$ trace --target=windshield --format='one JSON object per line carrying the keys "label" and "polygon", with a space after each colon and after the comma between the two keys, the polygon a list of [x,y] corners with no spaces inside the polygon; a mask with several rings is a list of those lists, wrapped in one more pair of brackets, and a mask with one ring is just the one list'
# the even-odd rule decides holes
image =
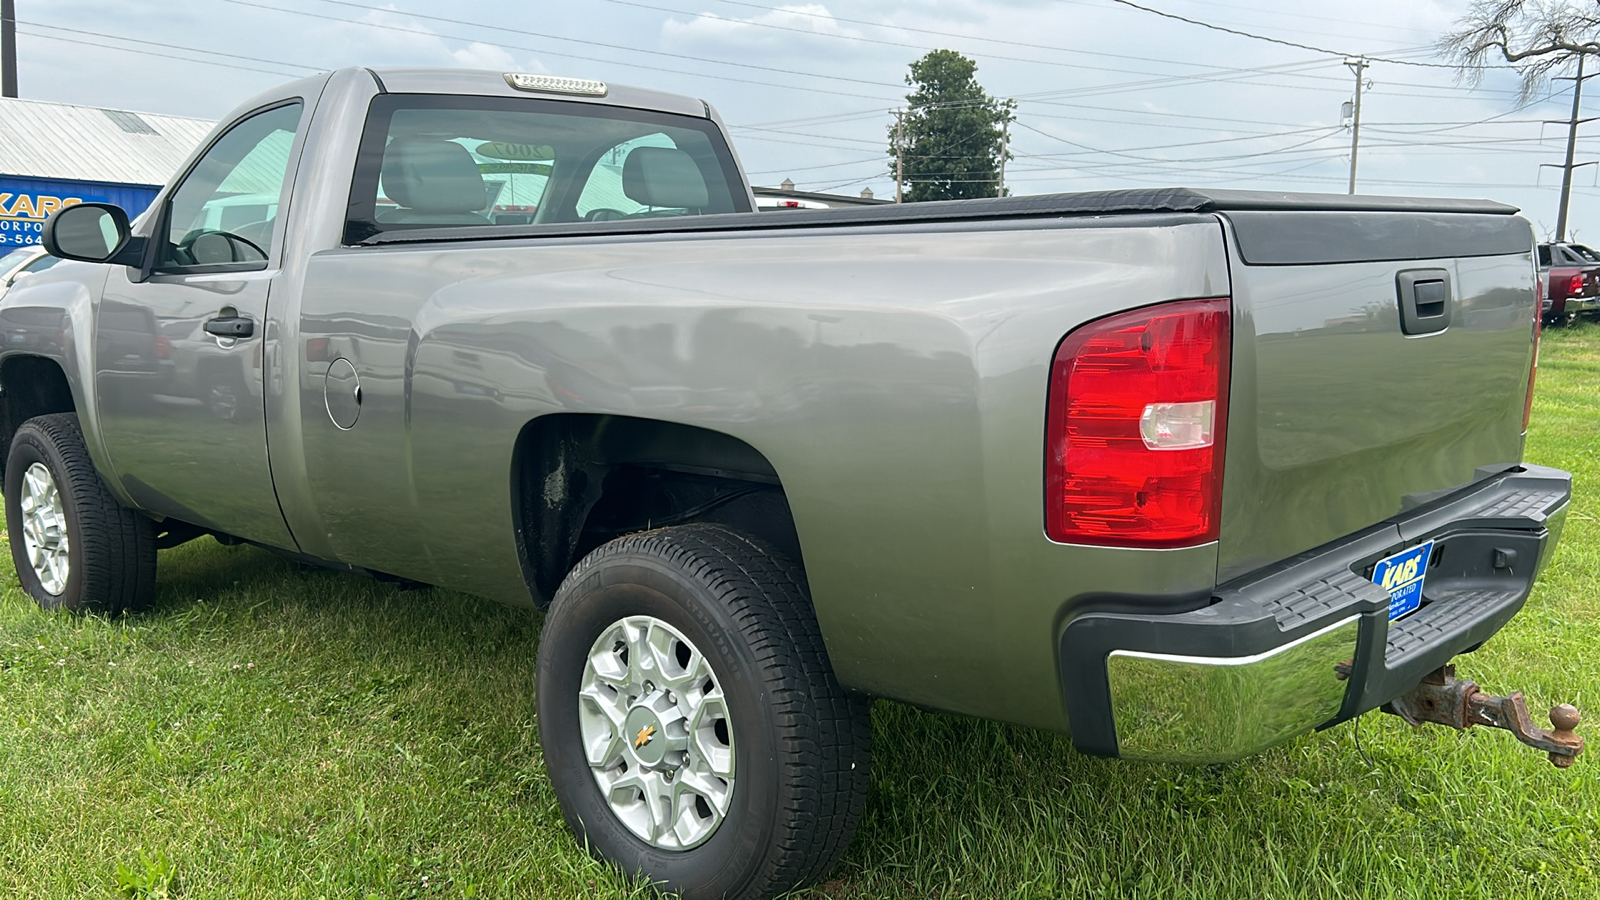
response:
{"label": "windshield", "polygon": [[12,250],[0,257],[0,275],[8,272],[32,258],[37,252],[33,247]]}

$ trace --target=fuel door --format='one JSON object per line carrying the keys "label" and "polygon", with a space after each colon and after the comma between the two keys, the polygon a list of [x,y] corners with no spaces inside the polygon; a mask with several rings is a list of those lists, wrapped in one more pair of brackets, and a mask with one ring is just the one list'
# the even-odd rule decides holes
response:
{"label": "fuel door", "polygon": [[342,357],[333,361],[328,370],[325,381],[325,406],[331,421],[342,430],[349,430],[357,423],[361,409],[362,395],[359,377],[352,363],[347,359]]}

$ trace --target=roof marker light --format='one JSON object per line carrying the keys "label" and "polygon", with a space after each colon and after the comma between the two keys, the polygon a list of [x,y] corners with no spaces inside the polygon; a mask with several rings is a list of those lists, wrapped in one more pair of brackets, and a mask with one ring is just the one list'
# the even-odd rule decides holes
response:
{"label": "roof marker light", "polygon": [[596,80],[521,73],[504,73],[503,77],[511,87],[518,90],[596,96],[605,96],[608,89],[606,83]]}

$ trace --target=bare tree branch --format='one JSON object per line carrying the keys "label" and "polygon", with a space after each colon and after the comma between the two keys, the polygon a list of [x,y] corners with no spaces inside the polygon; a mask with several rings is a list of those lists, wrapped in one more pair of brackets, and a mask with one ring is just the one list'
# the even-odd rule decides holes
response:
{"label": "bare tree branch", "polygon": [[1477,85],[1486,66],[1504,61],[1513,65],[1521,76],[1520,99],[1526,102],[1542,88],[1552,72],[1564,69],[1581,55],[1600,55],[1600,0],[1474,0],[1466,13],[1458,20],[1456,29],[1446,34],[1436,45],[1440,55],[1455,65],[1458,81]]}

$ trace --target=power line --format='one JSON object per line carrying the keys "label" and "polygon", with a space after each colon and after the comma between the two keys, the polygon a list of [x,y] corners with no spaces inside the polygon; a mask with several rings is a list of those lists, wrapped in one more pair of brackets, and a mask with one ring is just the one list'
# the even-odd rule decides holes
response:
{"label": "power line", "polygon": [[889,110],[884,107],[877,107],[870,109],[844,112],[835,114],[751,123],[747,125],[728,125],[730,129],[753,127],[767,127],[781,125],[792,126],[818,124],[831,124],[877,117]]}
{"label": "power line", "polygon": [[[1014,123],[1028,130],[1060,142],[1086,151],[1153,162],[1168,163],[1202,162],[1215,160],[1245,158],[1289,151],[1327,138],[1339,130],[1338,127],[1317,129],[1322,133],[1302,143],[1259,153],[1224,157],[1184,159],[1176,160],[1133,156],[1130,152],[1119,150],[1104,150],[1056,136],[1018,121]],[[1129,148],[1132,150],[1160,148]]]}
{"label": "power line", "polygon": [[792,140],[781,138],[776,138],[759,135],[746,135],[740,137],[740,141],[757,141],[836,150],[844,150],[861,151],[860,147]]}
{"label": "power line", "polygon": [[[287,73],[241,65],[236,63],[208,60],[108,44],[76,38],[61,37],[34,31],[27,31],[19,29],[18,33],[44,40],[97,47],[146,56],[170,59],[243,71],[252,71],[284,78],[300,77],[294,73]],[[173,48],[193,52],[192,48],[175,47]]]}
{"label": "power line", "polygon": [[1328,22],[1343,24],[1366,25],[1375,28],[1409,31],[1434,36],[1433,31],[1405,26],[1398,26],[1388,23],[1378,23],[1352,20],[1347,18],[1340,18],[1319,16],[1302,13],[1293,13],[1262,7],[1220,2],[1216,0],[1195,0],[1203,5],[1235,9],[1281,16],[1281,17]]}
{"label": "power line", "polygon": [[[729,4],[831,22],[843,22],[890,30],[901,30],[1049,50],[1057,52],[1150,62],[1149,57],[1142,57],[998,39],[856,19],[798,9],[783,9],[737,0],[719,0]],[[821,38],[862,42],[926,51],[932,49],[925,46],[860,36],[816,31],[768,22],[723,17],[631,0],[609,0],[618,4],[741,25],[793,32]],[[979,55],[992,59],[1114,73],[1158,75],[1176,84],[1191,80],[1212,80],[1201,74],[1181,75],[1141,70],[1022,58],[985,53]],[[1251,69],[1220,69],[1206,64],[1175,60],[1161,60],[1167,64],[1208,69],[1213,74],[1280,70],[1309,64],[1304,62]],[[1324,82],[1343,82],[1344,78],[1289,71],[1273,72],[1287,77]],[[1442,86],[1410,82],[1386,82],[1391,85],[1436,90],[1450,90]],[[1513,94],[1518,92],[1475,87],[1476,92]],[[1326,65],[1326,61],[1317,60],[1308,65]]]}
{"label": "power line", "polygon": [[1263,136],[1283,133],[1234,128],[1215,125],[1183,125],[1172,123],[1144,122],[1085,115],[1054,115],[1030,111],[1027,116],[1031,119],[1045,119],[1072,122],[1097,123],[1127,125],[1139,128],[1158,128],[1163,131],[1172,130],[1187,130],[1214,134],[1220,132],[1250,136]]}
{"label": "power line", "polygon": [[[1219,25],[1141,5],[1130,0],[1109,0],[1115,3],[1158,16],[1217,31],[1327,55],[1343,57],[1359,55],[1286,40]],[[1431,63],[1368,55],[1368,59],[1395,64],[1431,68],[1456,69],[1455,65],[1440,63]],[[1507,65],[1476,67],[1479,68],[1515,68]]]}
{"label": "power line", "polygon": [[881,87],[898,88],[895,84],[835,75],[721,60],[712,60],[694,56],[584,39],[514,28],[501,24],[492,24],[368,5],[347,0],[320,0],[320,2],[368,11],[398,15],[419,19],[487,29],[603,48],[699,62],[707,62],[782,74],[795,75]]}
{"label": "power line", "polygon": [[[1186,166],[1182,168],[1139,163],[1095,164],[1067,167],[1036,167],[1026,170],[1038,174],[1025,179],[1036,181],[1053,172],[1059,177],[1094,177],[1123,180],[1143,175],[1157,175],[1168,178],[1164,173],[1173,173],[1185,181],[1197,178],[1225,179],[1268,177],[1291,171],[1302,171],[1317,165],[1337,161],[1340,157],[1336,154],[1316,156],[1310,158],[1298,157],[1282,161],[1289,164],[1287,168],[1263,171],[1257,168],[1246,168],[1236,164],[1200,167]],[[1270,165],[1274,163],[1263,162],[1255,165]]]}
{"label": "power line", "polygon": [[817,135],[812,133],[769,128],[760,128],[753,126],[741,126],[741,130],[756,131],[768,133],[791,135],[803,137],[818,137],[851,143],[861,143],[877,145],[879,141],[830,135]]}
{"label": "power line", "polygon": [[[1122,148],[1115,151],[1104,151],[1061,139],[1037,129],[1030,129],[1053,139],[1082,148],[1087,152],[1115,154],[1119,153],[1137,161],[1107,163],[1063,169],[1033,169],[1025,167],[1017,170],[1019,174],[1034,172],[1041,174],[1052,171],[1078,172],[1091,168],[1137,167],[1160,172],[1162,167],[1185,166],[1202,167],[1206,162],[1256,158],[1293,153],[1295,148],[1291,147],[1257,153],[1202,158],[1190,160],[1138,159],[1127,152],[1203,143],[1208,144],[1250,140],[1295,133],[1291,132],[1276,133],[1262,132],[1241,137],[1222,138],[1215,141],[1191,142],[1181,145],[1159,145],[1151,147]],[[39,23],[24,23],[36,28],[129,43],[136,43],[143,46],[238,60],[294,69],[315,70],[319,67],[306,64],[223,52],[136,38],[127,38],[93,31]],[[1471,135],[1467,135],[1468,140],[1449,142],[1373,141],[1374,147],[1386,147],[1393,150],[1404,150],[1410,147],[1451,148],[1466,150],[1502,150],[1506,152],[1530,152],[1536,148],[1520,146],[1536,139],[1526,138],[1491,138],[1473,139]],[[187,56],[182,56],[78,39],[77,43],[141,55],[192,62],[237,70],[258,72],[283,77],[290,77],[290,73]],[[1492,122],[1498,125],[1525,124],[1534,120],[1499,121],[1504,117],[1513,114],[1518,110],[1510,110],[1504,113],[1471,122],[1410,122],[1384,123],[1384,125],[1411,126],[1419,125],[1442,126],[1431,132],[1401,131],[1388,132],[1400,137],[1410,134],[1428,134],[1459,129]],[[1136,109],[1119,110],[1053,101],[1041,98],[1060,96],[1069,92],[1039,92],[1039,99],[1025,98],[1029,102],[1129,114],[1178,117],[1197,120],[1236,121],[1249,123],[1251,120],[1230,120],[1223,118],[1170,113],[1151,113]],[[443,39],[468,40],[472,39],[420,30],[389,26],[272,7],[254,3],[244,3],[240,5],[254,6],[278,12],[305,15],[350,24],[374,27]],[[881,110],[868,110],[790,121],[797,125],[827,121],[847,121],[881,114]],[[670,71],[688,75],[701,74],[594,58],[523,47],[508,47],[508,49],[518,49],[608,63],[661,71]],[[863,165],[882,161],[874,158],[788,169],[787,171],[801,171]],[[1386,184],[1390,183],[1423,186],[1447,186],[1452,182],[1409,182],[1391,179],[1370,179],[1372,183]],[[1235,72],[1228,80],[1274,74],[1257,70],[1214,70],[1220,73]],[[1291,156],[1284,161],[1293,163],[1295,171],[1332,160],[1335,156],[1306,162],[1294,161]],[[1209,175],[1225,173],[1223,169],[1201,168],[1184,170],[1174,168],[1165,170]],[[749,82],[766,86],[826,93],[839,93],[792,85],[770,84],[762,82]],[[1247,170],[1232,170],[1242,177],[1252,178],[1273,176],[1283,173],[1263,172],[1252,173]],[[30,30],[24,33],[40,39],[70,42],[66,39]],[[839,137],[827,139],[874,146],[881,142]],[[1064,154],[1019,154],[1019,159],[1045,159]],[[1172,76],[1161,81],[1195,81],[1194,76]],[[1079,121],[1118,121],[1109,119],[1080,116]],[[802,132],[786,132],[779,129],[765,129],[772,133],[810,135]],[[1497,185],[1503,187],[1534,188],[1543,187],[1538,185]],[[810,146],[823,146],[799,141],[789,142],[781,142],[803,144]],[[1295,147],[1302,147],[1322,138],[1318,137]],[[344,3],[349,6],[376,9],[353,3]],[[750,135],[751,140],[773,139]],[[1089,90],[1103,90],[1106,86],[1096,86]],[[879,177],[875,175],[857,181]],[[740,82],[745,79],[726,79]],[[1275,125],[1287,123],[1259,123]],[[1073,94],[1083,89],[1074,89]],[[1302,132],[1317,129],[1303,129]]]}
{"label": "power line", "polygon": [[746,176],[797,172],[864,164],[870,162],[882,165],[886,162],[882,155],[870,158],[829,164],[751,171],[746,171]]}
{"label": "power line", "polygon": [[[1141,147],[1123,148],[1114,151],[1098,150],[1084,150],[1069,154],[1033,154],[1037,157],[1044,157],[1072,155],[1083,152],[1116,153],[1123,152],[1136,152],[1183,147],[1199,146],[1255,140],[1271,137],[1289,137],[1321,131],[1325,135],[1339,129],[1333,126],[1317,126],[1315,127],[1283,132],[1217,139],[1206,141],[1194,141]],[[1022,125],[1026,129],[1065,143],[1071,142],[1030,126]],[[1078,144],[1072,146],[1084,146]]]}
{"label": "power line", "polygon": [[210,55],[314,71],[328,71],[331,67],[310,65],[271,59],[254,57],[135,38],[37,22],[18,23],[31,26],[72,33],[191,52],[202,53]]}
{"label": "power line", "polygon": [[[892,103],[893,98],[845,92],[813,87],[768,82],[739,78],[728,75],[689,71],[620,60],[612,60],[535,47],[509,44],[488,40],[337,17],[242,0],[225,0],[238,5],[257,8],[274,12],[434,38],[473,42],[508,50],[515,50],[626,67],[764,86],[782,89],[860,98]],[[416,15],[399,11],[371,8],[400,15]],[[725,65],[746,65],[737,63],[724,63],[712,60],[700,60]],[[479,25],[485,29],[496,26]]]}
{"label": "power line", "polygon": [[[736,5],[833,22],[844,22],[891,30],[903,30],[948,37],[986,41],[1046,50],[1053,52],[1146,62],[1153,62],[1148,56],[1136,56],[987,38],[974,35],[906,27],[812,12],[802,9],[780,9],[732,0],[721,0]],[[926,52],[935,49],[927,46],[847,34],[821,32],[773,23],[742,19],[725,18],[711,14],[655,5],[632,0],[608,0],[616,4],[741,25],[799,33],[809,36],[906,48]],[[1136,69],[1112,68],[1060,61],[1022,58],[989,53],[976,54],[990,59],[1125,74],[1162,75],[1169,74]],[[1167,64],[1193,67],[1218,72],[1240,71],[1220,68],[1209,64],[1174,60],[1159,60]],[[1296,77],[1329,80],[1326,76],[1296,75]],[[1177,79],[1189,76],[1171,75]]]}
{"label": "power line", "polygon": [[[899,25],[811,12],[805,9],[787,8],[783,9],[739,0],[718,0],[726,4],[817,19],[863,25],[884,29],[924,34],[941,37],[958,38],[1060,53],[1076,53],[1093,56],[1140,61],[1150,61],[1148,56],[1137,56],[1085,50],[1074,48],[987,37],[968,33],[961,33]],[[1207,64],[1165,59],[1168,64],[1207,68],[1216,68]],[[808,32],[819,36],[842,37],[814,32]],[[732,20],[747,24],[762,24],[743,20]],[[626,5],[642,6],[644,4],[630,1]]]}

